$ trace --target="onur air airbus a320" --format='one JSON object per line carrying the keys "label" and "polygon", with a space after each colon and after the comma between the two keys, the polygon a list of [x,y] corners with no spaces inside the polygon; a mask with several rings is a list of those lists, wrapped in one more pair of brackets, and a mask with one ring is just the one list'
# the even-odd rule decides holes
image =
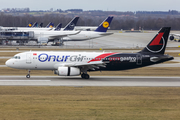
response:
{"label": "onur air airbus a320", "polygon": [[170,27],[163,27],[158,33],[152,40],[144,49],[139,52],[135,53],[107,53],[101,52],[103,53],[95,52],[52,52],[44,51],[40,52],[35,51],[25,52],[17,54],[12,58],[6,61],[6,65],[9,67],[19,69],[24,69],[28,70],[28,74],[25,76],[30,79],[30,70],[53,70],[55,74],[59,75],[60,76],[76,76],[81,75],[82,78],[88,79],[89,77],[90,76],[86,73],[89,71],[111,71],[124,70],[138,68],[160,63],[171,60],[174,58],[172,56],[166,55],[164,54],[170,30]]}

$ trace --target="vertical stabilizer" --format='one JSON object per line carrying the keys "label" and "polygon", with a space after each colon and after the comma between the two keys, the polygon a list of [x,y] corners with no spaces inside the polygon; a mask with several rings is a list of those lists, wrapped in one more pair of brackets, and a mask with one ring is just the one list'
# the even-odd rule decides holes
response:
{"label": "vertical stabilizer", "polygon": [[145,53],[160,54],[164,54],[166,47],[168,39],[168,38],[170,31],[171,28],[169,27],[164,27],[162,28],[161,28],[157,35],[153,38],[149,44],[141,51],[139,52],[141,53]]}
{"label": "vertical stabilizer", "polygon": [[59,23],[54,30],[56,31],[60,31],[62,26],[62,25],[63,24]]}
{"label": "vertical stabilizer", "polygon": [[75,17],[64,27],[64,31],[69,30],[74,30],[74,28],[76,25],[78,21],[79,17]]}
{"label": "vertical stabilizer", "polygon": [[113,17],[110,16],[106,18],[98,27],[95,31],[98,32],[105,32],[109,29],[108,28],[110,25],[113,18]]}

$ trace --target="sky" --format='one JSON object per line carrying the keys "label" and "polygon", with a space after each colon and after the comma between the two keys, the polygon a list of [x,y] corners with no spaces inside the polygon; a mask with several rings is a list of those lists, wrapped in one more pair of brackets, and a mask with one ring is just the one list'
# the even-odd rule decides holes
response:
{"label": "sky", "polygon": [[24,8],[29,7],[31,11],[32,10],[50,10],[50,8],[53,8],[53,10],[60,9],[65,10],[70,9],[74,9],[93,10],[114,11],[162,11],[175,10],[180,11],[180,0],[0,0],[0,9],[9,8]]}

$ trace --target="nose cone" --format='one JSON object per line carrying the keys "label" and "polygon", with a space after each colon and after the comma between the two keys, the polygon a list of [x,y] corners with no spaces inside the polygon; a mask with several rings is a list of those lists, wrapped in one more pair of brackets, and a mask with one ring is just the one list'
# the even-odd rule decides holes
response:
{"label": "nose cone", "polygon": [[5,64],[7,65],[5,66],[11,67],[11,63],[10,60],[7,60]]}

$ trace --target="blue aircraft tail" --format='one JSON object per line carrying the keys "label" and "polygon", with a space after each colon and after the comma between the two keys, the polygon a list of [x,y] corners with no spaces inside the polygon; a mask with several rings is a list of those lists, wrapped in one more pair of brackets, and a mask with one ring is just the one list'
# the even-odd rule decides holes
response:
{"label": "blue aircraft tail", "polygon": [[43,27],[43,23],[40,23],[39,27],[42,28]]}
{"label": "blue aircraft tail", "polygon": [[27,27],[32,27],[32,22],[28,24]]}
{"label": "blue aircraft tail", "polygon": [[110,25],[113,18],[113,17],[110,16],[106,18],[99,26],[95,31],[98,32],[105,32],[109,29],[108,28]]}
{"label": "blue aircraft tail", "polygon": [[36,22],[31,26],[34,27],[38,27],[38,23]]}
{"label": "blue aircraft tail", "polygon": [[59,23],[54,30],[55,31],[60,31],[62,26],[62,23]]}
{"label": "blue aircraft tail", "polygon": [[69,30],[74,30],[74,28],[76,25],[79,18],[80,17],[75,17],[64,27],[64,31]]}
{"label": "blue aircraft tail", "polygon": [[54,23],[50,22],[46,27],[46,28],[50,28],[48,27],[53,28],[54,27]]}

